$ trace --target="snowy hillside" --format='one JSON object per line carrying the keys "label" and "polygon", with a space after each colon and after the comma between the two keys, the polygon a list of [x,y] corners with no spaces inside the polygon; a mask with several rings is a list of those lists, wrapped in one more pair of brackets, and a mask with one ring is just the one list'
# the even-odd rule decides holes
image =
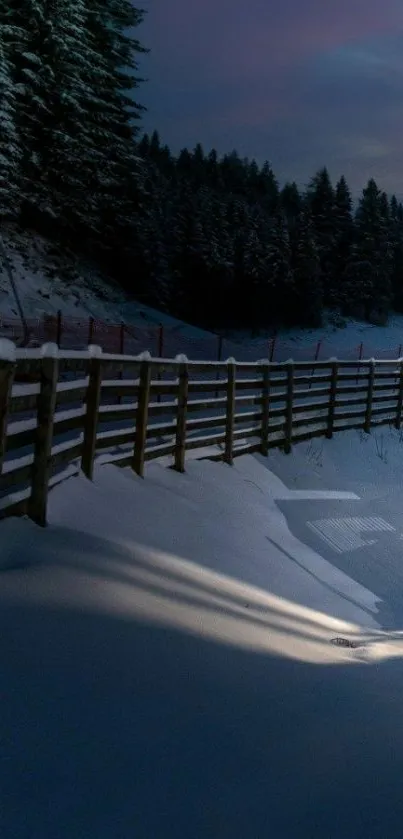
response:
{"label": "snowy hillside", "polygon": [[[99,466],[94,484],[78,476],[51,492],[48,529],[40,529],[28,520],[7,520],[0,525],[0,663],[3,679],[1,724],[4,761],[2,823],[3,839],[84,837],[136,839],[244,839],[250,837],[356,839],[399,839],[403,817],[400,772],[403,743],[401,720],[403,621],[400,470],[403,448],[398,432],[366,437],[352,431],[333,440],[296,446],[293,456],[242,457],[232,466],[190,461],[185,476],[151,463],[144,480],[110,466]],[[350,538],[343,544],[339,534],[343,528]]]}
{"label": "snowy hillside", "polygon": [[[158,325],[162,323],[171,328],[179,326],[187,331],[186,325],[164,313],[159,312],[130,300],[118,285],[92,265],[66,249],[61,249],[40,235],[22,231],[17,226],[9,225],[1,231],[13,274],[23,305],[24,313],[27,318],[40,318],[47,314],[54,315],[60,310],[65,318],[93,317],[107,323],[119,324],[122,320],[135,325]],[[5,268],[0,257],[0,318],[16,318],[18,314]],[[194,327],[188,327],[192,335],[204,336],[208,334]]]}
{"label": "snowy hillside", "polygon": [[[137,343],[132,351],[147,349],[156,354],[158,343],[155,337],[160,323],[165,327],[164,352],[169,356],[183,351],[190,358],[216,359],[219,349],[218,336],[181,321],[166,314],[128,299],[121,289],[92,265],[66,251],[61,251],[43,237],[23,232],[18,227],[8,226],[2,233],[26,317],[33,319],[62,312],[65,319],[82,319],[84,325],[89,316],[107,324],[118,324],[122,321],[137,328]],[[275,337],[274,360],[327,358],[333,356],[341,358],[372,357],[396,357],[403,352],[403,315],[392,315],[387,326],[383,327],[348,319],[339,328],[331,321],[319,329],[303,329],[283,330]],[[250,330],[228,332],[220,350],[222,359],[232,355],[239,360],[253,360],[270,355],[273,332],[268,329],[267,334],[253,335]],[[10,289],[8,278],[0,259],[0,318],[17,318],[17,310]]]}

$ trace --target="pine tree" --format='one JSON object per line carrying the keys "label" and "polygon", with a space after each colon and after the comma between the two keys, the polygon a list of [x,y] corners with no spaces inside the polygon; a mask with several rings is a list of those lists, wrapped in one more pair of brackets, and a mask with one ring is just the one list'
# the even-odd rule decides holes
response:
{"label": "pine tree", "polygon": [[336,301],[336,287],[335,269],[333,261],[335,247],[335,197],[328,170],[323,167],[314,177],[309,185],[307,195],[311,213],[320,262],[325,305],[332,306]]}
{"label": "pine tree", "polygon": [[258,176],[258,198],[260,206],[271,216],[275,215],[279,206],[279,198],[280,196],[278,183],[270,164],[266,160]]}
{"label": "pine tree", "polygon": [[401,203],[397,201],[397,197],[393,195],[390,202],[390,224],[391,246],[391,279],[393,298],[393,306],[399,312],[403,311],[403,207]]}
{"label": "pine tree", "polygon": [[352,256],[354,237],[354,222],[352,212],[352,203],[351,194],[344,176],[341,177],[336,185],[334,215],[334,252],[332,260],[334,268],[334,303],[347,313],[349,307],[351,290],[347,282],[348,270]]}
{"label": "pine tree", "polygon": [[21,149],[15,121],[16,111],[15,92],[12,85],[11,68],[6,56],[4,44],[4,26],[0,24],[0,154],[0,218],[18,216],[20,205],[20,179]]}
{"label": "pine tree", "polygon": [[304,206],[300,214],[298,226],[298,241],[296,253],[296,261],[294,269],[294,275],[296,290],[296,299],[298,306],[297,310],[294,314],[297,323],[302,323],[307,326],[317,327],[321,325],[323,312],[323,291],[321,281],[320,259],[315,239],[314,227],[310,213],[309,206]]}
{"label": "pine tree", "polygon": [[357,312],[363,306],[365,317],[372,321],[385,322],[391,303],[392,294],[391,283],[391,249],[390,245],[388,223],[385,217],[385,201],[373,178],[369,180],[367,187],[363,191],[356,214],[355,221],[356,234],[350,271],[352,276],[353,286],[352,301]]}
{"label": "pine tree", "polygon": [[289,230],[284,212],[279,210],[272,225],[268,251],[268,261],[270,268],[271,297],[270,306],[271,312],[270,323],[278,326],[289,321],[290,315],[294,308],[293,299],[295,295],[294,277],[292,267],[292,257]]}

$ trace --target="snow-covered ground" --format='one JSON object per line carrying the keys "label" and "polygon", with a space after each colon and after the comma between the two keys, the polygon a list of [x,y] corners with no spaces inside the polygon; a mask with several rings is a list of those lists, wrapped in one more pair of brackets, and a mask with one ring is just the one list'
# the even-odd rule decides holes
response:
{"label": "snow-covered ground", "polygon": [[184,476],[156,463],[148,464],[145,480],[110,466],[99,466],[93,484],[78,476],[51,491],[48,529],[40,530],[27,520],[6,520],[0,524],[0,607],[2,787],[1,836],[5,839],[105,839],[177,839],[261,839],[323,839],[393,839],[401,836],[403,819],[401,698],[403,690],[403,601],[393,591],[401,586],[401,468],[403,445],[399,432],[385,430],[368,437],[350,431],[331,440],[299,445],[292,455],[238,457],[234,466],[191,460]]}

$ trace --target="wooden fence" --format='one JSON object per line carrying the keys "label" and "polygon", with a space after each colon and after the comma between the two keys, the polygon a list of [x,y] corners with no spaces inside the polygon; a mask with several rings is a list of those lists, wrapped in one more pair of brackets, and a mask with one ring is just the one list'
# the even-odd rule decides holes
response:
{"label": "wooden fence", "polygon": [[336,431],[359,428],[368,433],[377,424],[401,425],[403,398],[403,360],[322,361],[273,363],[269,362],[238,363],[233,359],[223,362],[193,362],[180,355],[174,360],[153,359],[146,354],[136,357],[103,354],[98,347],[90,347],[87,352],[59,352],[56,345],[46,345],[40,350],[17,350],[5,340],[0,345],[0,514],[26,514],[39,524],[46,524],[47,497],[50,488],[68,476],[82,471],[92,480],[95,459],[131,468],[143,477],[146,461],[162,457],[180,473],[184,471],[187,456],[222,459],[230,465],[236,455],[257,450],[266,455],[271,447],[282,447],[288,454],[295,442],[321,435],[331,438]]}

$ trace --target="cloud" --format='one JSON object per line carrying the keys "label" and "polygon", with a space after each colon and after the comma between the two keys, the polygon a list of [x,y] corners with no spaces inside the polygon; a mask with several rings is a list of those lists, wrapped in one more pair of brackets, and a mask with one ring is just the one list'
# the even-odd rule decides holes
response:
{"label": "cloud", "polygon": [[183,0],[173,0],[169,6],[161,0],[150,0],[148,19],[143,29],[142,40],[152,48],[152,55],[143,60],[144,72],[151,80],[143,89],[143,101],[150,108],[144,124],[149,128],[158,127],[163,138],[177,150],[185,145],[192,146],[200,140],[206,148],[214,146],[221,153],[235,147],[245,156],[271,159],[281,180],[292,177],[304,182],[323,163],[351,175],[354,189],[361,189],[367,176],[373,175],[394,188],[403,192],[403,180],[399,164],[399,140],[403,127],[403,11],[400,0],[341,0],[331,5],[315,0],[248,0],[207,0],[198,4]]}

